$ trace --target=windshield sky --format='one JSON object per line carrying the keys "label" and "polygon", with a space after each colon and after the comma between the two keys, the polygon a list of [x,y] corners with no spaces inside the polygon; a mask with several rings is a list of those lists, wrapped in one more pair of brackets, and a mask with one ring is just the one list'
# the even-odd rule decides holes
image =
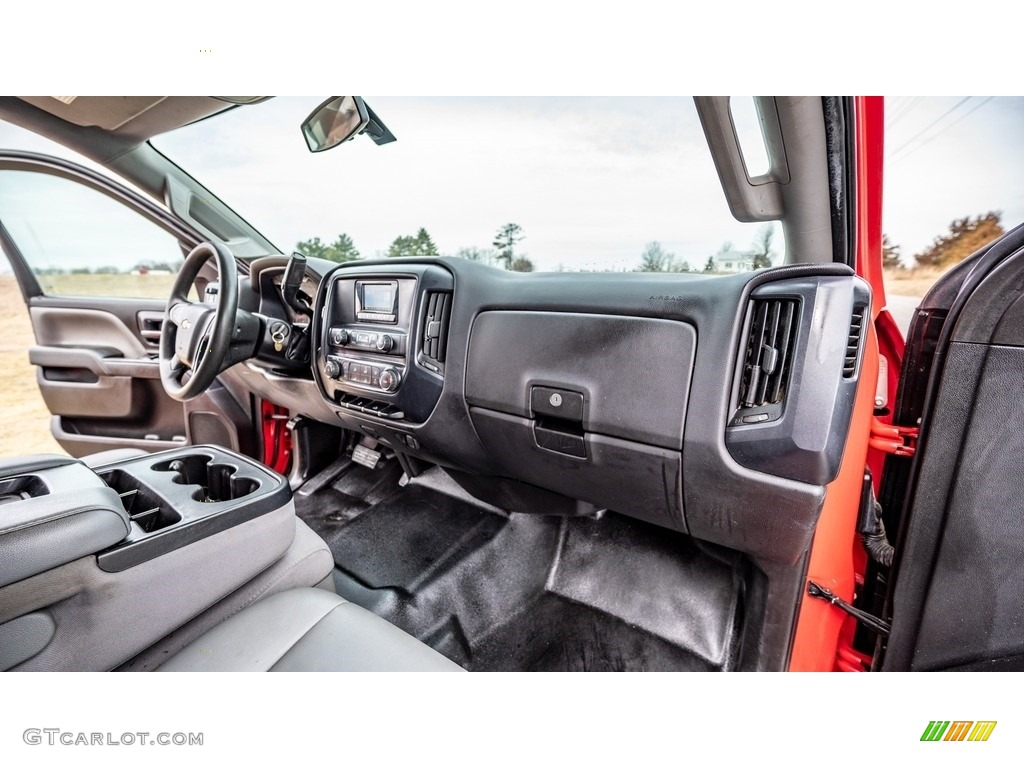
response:
{"label": "windshield sky", "polygon": [[[750,249],[760,225],[737,223],[729,213],[691,98],[434,98],[367,97],[370,104],[399,139],[379,148],[363,137],[327,153],[309,154],[300,136],[298,124],[323,98],[276,98],[158,138],[155,144],[195,173],[285,251],[313,235],[330,242],[341,231],[351,235],[364,258],[383,255],[394,238],[426,227],[442,253],[453,254],[463,247],[489,247],[499,226],[510,221],[521,224],[526,237],[520,246],[539,269],[635,269],[645,244],[655,240],[697,270],[728,241],[739,251]],[[1024,97],[895,97],[887,99],[884,229],[908,261],[958,218],[1000,210],[1007,230],[1024,219]],[[747,113],[736,109],[739,132],[757,131]],[[775,251],[782,253],[781,228],[776,228]]]}
{"label": "windshield sky", "polygon": [[[282,249],[314,236],[328,242],[345,231],[364,257],[384,256],[392,240],[426,227],[441,253],[452,255],[464,247],[490,248],[499,227],[508,222],[521,224],[525,238],[519,247],[539,269],[635,269],[646,243],[655,241],[697,270],[728,241],[738,250],[748,250],[761,225],[737,223],[730,215],[691,98],[366,98],[399,141],[378,147],[364,136],[326,153],[310,154],[298,126],[322,98],[282,98],[240,109],[154,139],[154,145],[210,187]],[[776,237],[776,251],[781,254],[781,230]]]}

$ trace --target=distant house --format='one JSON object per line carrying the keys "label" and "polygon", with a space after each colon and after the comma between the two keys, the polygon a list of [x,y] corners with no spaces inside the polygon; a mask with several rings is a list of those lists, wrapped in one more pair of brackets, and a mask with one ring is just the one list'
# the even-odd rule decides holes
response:
{"label": "distant house", "polygon": [[753,269],[753,262],[754,256],[753,252],[747,251],[738,251],[731,249],[723,249],[712,257],[715,267],[715,271],[719,273],[734,273],[750,271]]}

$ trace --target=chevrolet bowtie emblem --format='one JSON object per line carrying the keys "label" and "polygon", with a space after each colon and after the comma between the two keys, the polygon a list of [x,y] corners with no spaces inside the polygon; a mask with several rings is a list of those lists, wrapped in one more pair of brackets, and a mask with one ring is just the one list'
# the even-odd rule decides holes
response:
{"label": "chevrolet bowtie emblem", "polygon": [[182,328],[186,330],[189,329],[192,325],[191,321],[189,319],[185,319],[182,323]]}

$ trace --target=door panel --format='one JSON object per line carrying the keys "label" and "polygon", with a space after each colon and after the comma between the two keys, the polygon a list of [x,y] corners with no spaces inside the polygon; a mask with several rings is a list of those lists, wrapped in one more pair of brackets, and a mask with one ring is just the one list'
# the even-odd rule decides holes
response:
{"label": "door panel", "polygon": [[[29,310],[30,317],[37,342],[42,345],[79,346],[87,348],[106,347],[118,350],[126,358],[146,357],[147,351],[137,328],[134,332],[114,311],[81,307],[66,306],[66,302],[61,302],[62,306],[47,306],[31,299]],[[99,300],[90,303],[103,303]]]}
{"label": "door panel", "polygon": [[60,299],[38,297],[30,300],[30,316],[38,343],[29,350],[29,360],[37,369],[37,382],[44,401],[53,416],[51,430],[62,447],[75,457],[111,448],[136,447],[152,452],[188,442],[183,404],[168,398],[160,385],[158,363],[136,318],[146,311],[136,308],[143,303],[123,300],[105,300],[114,305],[109,311],[101,308],[106,302],[102,299],[88,299],[89,307],[52,306]]}
{"label": "door panel", "polygon": [[[1024,282],[1024,227],[1019,227],[972,259],[971,269],[948,274],[924,300],[911,331],[901,385],[901,399],[923,401],[921,436],[910,473],[897,544],[896,578],[887,609],[893,628],[884,650],[884,670],[1024,669],[1024,633],[1020,632],[1024,606],[1024,446]],[[935,347],[925,391],[911,392],[909,381],[931,342]],[[939,339],[928,343],[927,325],[945,316]],[[948,289],[943,281],[963,281],[959,288]],[[892,484],[897,475],[887,466],[886,479]],[[894,501],[888,516],[902,507]]]}

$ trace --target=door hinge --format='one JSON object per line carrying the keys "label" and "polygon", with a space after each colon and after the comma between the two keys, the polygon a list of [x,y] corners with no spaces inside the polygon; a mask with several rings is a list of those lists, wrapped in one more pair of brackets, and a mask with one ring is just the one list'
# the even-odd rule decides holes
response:
{"label": "door hinge", "polygon": [[908,457],[914,456],[919,432],[919,427],[896,426],[882,422],[876,417],[872,417],[871,429],[869,439],[870,447],[894,455]]}

